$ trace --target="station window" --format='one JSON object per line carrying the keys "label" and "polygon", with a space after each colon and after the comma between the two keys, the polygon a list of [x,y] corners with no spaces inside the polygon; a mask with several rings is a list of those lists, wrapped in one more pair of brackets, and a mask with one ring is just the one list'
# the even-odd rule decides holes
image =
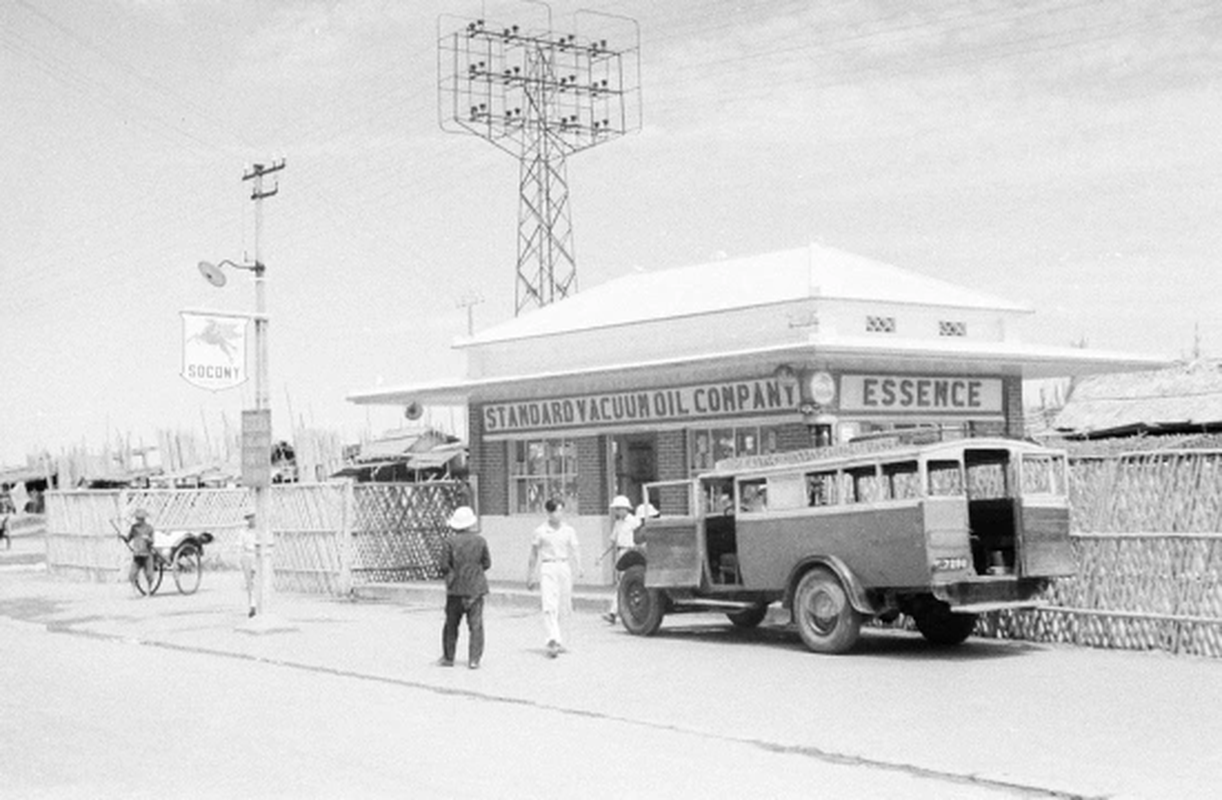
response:
{"label": "station window", "polygon": [[711,470],[718,460],[741,456],[771,454],[779,451],[778,427],[773,426],[723,427],[691,430],[689,434],[689,462],[692,474]]}
{"label": "station window", "polygon": [[514,441],[511,469],[511,500],[513,513],[536,514],[543,513],[544,503],[550,498],[560,498],[571,513],[575,513],[577,506],[577,455],[575,442],[565,439]]}

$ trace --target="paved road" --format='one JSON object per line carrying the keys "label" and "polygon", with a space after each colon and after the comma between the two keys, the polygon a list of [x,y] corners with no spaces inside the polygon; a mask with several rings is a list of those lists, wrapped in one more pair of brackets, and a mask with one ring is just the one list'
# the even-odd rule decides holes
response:
{"label": "paved road", "polygon": [[[274,610],[296,630],[258,636],[240,632],[242,603],[235,575],[209,573],[199,594],[136,600],[121,585],[69,583],[21,570],[0,574],[1,784],[19,788],[18,797],[129,796],[165,792],[131,777],[131,757],[142,741],[169,760],[171,742],[196,743],[198,754],[169,771],[179,796],[382,796],[651,796],[1010,797],[1214,797],[1222,782],[1222,664],[1212,661],[973,640],[955,651],[934,651],[909,634],[868,633],[855,655],[823,658],[806,652],[790,631],[774,626],[742,634],[714,617],[674,617],[657,638],[636,639],[588,614],[575,615],[570,653],[553,662],[543,658],[538,622],[531,610],[500,606],[489,610],[489,648],[481,671],[436,668],[440,605],[369,605],[280,595]],[[130,688],[139,670],[163,691],[151,725],[141,728]],[[558,764],[543,783],[544,764]]]}

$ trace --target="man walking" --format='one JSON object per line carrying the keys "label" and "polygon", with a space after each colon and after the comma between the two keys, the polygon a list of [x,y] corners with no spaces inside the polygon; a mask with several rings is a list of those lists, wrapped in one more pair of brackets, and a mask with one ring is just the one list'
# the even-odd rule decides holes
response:
{"label": "man walking", "polygon": [[447,593],[444,624],[442,636],[443,654],[439,663],[443,666],[454,666],[459,624],[466,615],[469,634],[468,668],[478,670],[484,647],[484,634],[483,619],[484,597],[489,591],[485,573],[491,566],[490,554],[486,541],[482,535],[472,532],[479,519],[470,507],[462,506],[455,510],[448,523],[453,533],[443,544],[440,565],[445,578]]}
{"label": "man walking", "polygon": [[610,511],[613,515],[607,550],[604,555],[611,554],[615,568],[613,589],[608,610],[602,617],[612,625],[616,622],[619,613],[618,602],[618,588],[622,575],[618,566],[620,558],[626,553],[638,547],[635,541],[635,533],[643,521],[632,513],[633,508],[629,499],[623,495],[618,495],[610,502]]}

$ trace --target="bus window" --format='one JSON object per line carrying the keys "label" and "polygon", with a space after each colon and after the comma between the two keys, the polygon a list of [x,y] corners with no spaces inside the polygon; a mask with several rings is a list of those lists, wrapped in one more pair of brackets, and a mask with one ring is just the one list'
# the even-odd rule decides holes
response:
{"label": "bus window", "polygon": [[705,482],[703,496],[704,508],[702,512],[706,515],[715,515],[733,512],[732,480],[727,478],[722,480],[714,480]]}
{"label": "bus window", "polygon": [[963,496],[965,492],[962,466],[957,460],[931,460],[928,464],[928,496]]}
{"label": "bus window", "polygon": [[836,472],[815,472],[806,475],[808,503],[809,506],[818,507],[837,504],[836,477]]}
{"label": "bus window", "polygon": [[766,496],[768,508],[772,510],[781,510],[803,508],[807,506],[806,493],[806,484],[804,476],[800,474],[785,474],[772,476],[768,479]]}
{"label": "bus window", "polygon": [[740,511],[752,513],[767,510],[767,485],[763,478],[739,482]]}
{"label": "bus window", "polygon": [[967,491],[970,499],[1006,498],[1010,496],[1013,485],[1007,451],[975,451],[969,450],[964,453],[967,476]]}
{"label": "bus window", "polygon": [[845,491],[844,495],[846,502],[855,503],[870,503],[880,501],[884,496],[875,465],[845,469]]}
{"label": "bus window", "polygon": [[908,499],[919,498],[921,494],[919,471],[917,462],[913,460],[898,463],[884,464],[882,468],[884,483],[882,487],[885,499]]}
{"label": "bus window", "polygon": [[1021,464],[1021,490],[1023,495],[1057,493],[1062,491],[1063,460],[1055,456],[1041,455],[1024,455]]}

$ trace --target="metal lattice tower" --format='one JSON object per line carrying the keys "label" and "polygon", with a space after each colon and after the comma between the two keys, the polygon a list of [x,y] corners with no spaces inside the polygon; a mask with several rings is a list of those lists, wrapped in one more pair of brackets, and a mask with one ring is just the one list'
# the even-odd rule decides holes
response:
{"label": "metal lattice tower", "polygon": [[566,165],[567,156],[639,129],[641,118],[639,79],[639,28],[634,20],[591,11],[577,12],[576,21],[590,15],[621,21],[633,45],[626,50],[610,50],[605,39],[589,38],[578,33],[557,34],[552,30],[550,8],[545,31],[525,31],[516,26],[489,25],[482,19],[462,23],[453,32],[439,36],[439,114],[442,130],[479,136],[519,159],[519,207],[515,315],[530,305],[543,306],[577,291],[577,279]]}

